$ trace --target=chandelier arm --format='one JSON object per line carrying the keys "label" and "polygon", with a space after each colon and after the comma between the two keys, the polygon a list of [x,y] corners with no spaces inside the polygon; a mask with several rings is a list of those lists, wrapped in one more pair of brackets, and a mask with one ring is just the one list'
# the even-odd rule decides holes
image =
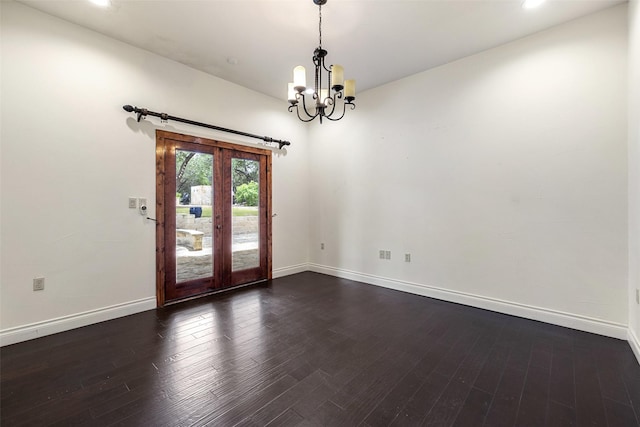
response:
{"label": "chandelier arm", "polygon": [[311,120],[317,116],[318,115],[317,111],[316,114],[310,114],[308,111],[306,107],[306,97],[304,94],[300,94],[300,96],[302,99],[302,104],[304,112],[307,117],[311,118]]}
{"label": "chandelier arm", "polygon": [[332,116],[335,110],[337,102],[336,101],[336,100],[338,93],[334,93],[333,97],[331,97],[327,98],[327,104],[330,105],[331,105],[331,109],[329,113],[324,115],[328,118],[331,116]]}
{"label": "chandelier arm", "polygon": [[308,114],[308,113],[305,109],[305,113],[308,118],[303,118],[300,114],[299,110],[296,104],[296,112],[299,119],[300,120],[304,122],[310,122],[313,120],[314,120],[317,115],[318,114],[312,116]]}
{"label": "chandelier arm", "polygon": [[341,116],[336,118],[333,118],[329,116],[326,116],[326,118],[332,121],[337,121],[343,118],[345,114],[347,105],[351,106],[351,110],[354,110],[356,106],[354,103],[350,102],[344,102],[343,105],[343,111]]}
{"label": "chandelier arm", "polygon": [[300,120],[304,122],[310,122],[318,116],[317,111],[315,115],[310,114],[306,108],[305,102],[305,98],[304,94],[296,94],[296,99],[302,98],[302,108],[306,117],[304,119],[301,115],[299,105],[298,103],[293,104],[288,107],[289,112],[292,112],[294,107],[295,107],[297,115]]}
{"label": "chandelier arm", "polygon": [[321,63],[323,69],[329,73],[328,79],[328,83],[330,83],[331,79],[331,66],[328,68],[326,67],[324,58],[323,56]]}
{"label": "chandelier arm", "polygon": [[332,109],[332,111],[331,115],[324,116],[329,120],[333,121],[337,121],[343,118],[345,114],[346,110],[346,103],[343,103],[343,109],[342,114],[338,117],[334,118],[330,116],[332,116],[334,111]]}

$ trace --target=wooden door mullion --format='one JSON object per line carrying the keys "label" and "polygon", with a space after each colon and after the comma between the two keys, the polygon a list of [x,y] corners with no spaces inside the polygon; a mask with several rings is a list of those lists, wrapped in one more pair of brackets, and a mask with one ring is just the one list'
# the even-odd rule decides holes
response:
{"label": "wooden door mullion", "polygon": [[222,256],[223,240],[224,212],[224,201],[223,174],[224,162],[223,149],[218,147],[215,151],[214,159],[213,180],[214,184],[213,189],[213,206],[212,221],[213,229],[212,240],[215,287],[220,289],[223,285],[223,272],[224,260]]}

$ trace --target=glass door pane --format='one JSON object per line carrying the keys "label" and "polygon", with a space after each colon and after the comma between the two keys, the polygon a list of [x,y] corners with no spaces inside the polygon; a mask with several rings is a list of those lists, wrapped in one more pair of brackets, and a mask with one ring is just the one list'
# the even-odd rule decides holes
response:
{"label": "glass door pane", "polygon": [[181,283],[213,276],[213,224],[212,220],[213,212],[213,155],[205,153],[176,149],[175,155],[176,173],[176,223],[175,227],[176,249],[176,283]]}
{"label": "glass door pane", "polygon": [[238,158],[231,158],[232,186],[232,271],[237,271],[260,267],[260,161]]}

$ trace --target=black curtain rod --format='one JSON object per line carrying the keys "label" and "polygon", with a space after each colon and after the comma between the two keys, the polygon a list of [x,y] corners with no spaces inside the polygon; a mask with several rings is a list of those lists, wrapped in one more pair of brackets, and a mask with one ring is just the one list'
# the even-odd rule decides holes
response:
{"label": "black curtain rod", "polygon": [[138,122],[148,115],[158,117],[165,121],[172,120],[184,123],[207,128],[235,134],[263,140],[265,143],[277,143],[280,149],[291,144],[289,141],[275,139],[267,136],[261,136],[253,134],[230,129],[208,124],[168,115],[167,113],[159,113],[147,110],[146,108],[140,108],[129,105],[124,105],[123,109],[128,112],[135,112],[137,115],[137,120]]}

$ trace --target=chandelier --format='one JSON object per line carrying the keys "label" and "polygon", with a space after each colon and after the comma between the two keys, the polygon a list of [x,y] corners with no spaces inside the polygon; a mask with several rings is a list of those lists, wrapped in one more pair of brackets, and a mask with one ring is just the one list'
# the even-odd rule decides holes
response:
{"label": "chandelier", "polygon": [[[319,46],[314,50],[313,59],[315,73],[314,84],[312,88],[307,88],[306,81],[306,69],[302,66],[294,67],[293,74],[294,82],[288,84],[288,92],[289,112],[295,110],[299,119],[304,122],[310,122],[318,116],[321,124],[324,118],[334,121],[340,120],[344,117],[347,105],[351,106],[352,111],[355,107],[355,80],[344,80],[344,70],[342,66],[335,64],[327,68],[325,64],[325,58],[328,52],[322,48],[322,15],[321,11],[322,5],[326,4],[327,0],[313,0],[314,4],[319,5]],[[326,76],[322,77],[324,72]]]}

